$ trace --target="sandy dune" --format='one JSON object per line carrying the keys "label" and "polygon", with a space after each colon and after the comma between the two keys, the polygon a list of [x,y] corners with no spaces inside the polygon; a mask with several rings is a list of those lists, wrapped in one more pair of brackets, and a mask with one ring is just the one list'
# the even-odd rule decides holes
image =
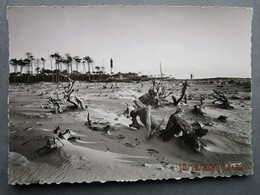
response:
{"label": "sandy dune", "polygon": [[[252,174],[251,133],[251,108],[250,91],[242,86],[234,84],[229,84],[221,89],[227,92],[229,97],[237,96],[230,100],[235,108],[227,110],[219,108],[211,103],[210,93],[217,88],[217,84],[202,81],[198,82],[192,81],[186,94],[193,94],[194,98],[188,101],[188,105],[182,105],[185,111],[183,116],[190,122],[197,121],[202,124],[210,122],[214,125],[206,127],[210,132],[201,140],[204,147],[200,153],[193,152],[189,147],[182,144],[177,138],[172,138],[168,143],[155,136],[150,141],[146,140],[146,131],[145,126],[138,130],[129,127],[131,120],[122,115],[127,105],[125,104],[134,97],[138,97],[147,91],[150,83],[144,83],[143,87],[138,83],[113,83],[116,87],[110,90],[111,83],[85,83],[79,82],[75,85],[76,93],[89,108],[83,110],[71,110],[58,114],[52,114],[50,109],[44,109],[40,106],[47,104],[47,99],[68,83],[57,84],[49,83],[43,83],[28,85],[9,85],[9,140],[10,144],[9,167],[9,183],[14,184],[76,182],[109,181],[113,180],[120,181],[134,181],[142,179],[161,179],[191,177],[243,175]],[[47,152],[41,149],[46,145],[47,139],[53,137],[53,130],[58,125],[63,132],[69,128],[74,136],[80,137],[80,140],[69,141],[63,140],[63,147],[56,150]],[[220,164],[220,171],[195,171],[190,168],[186,171],[180,170],[180,164]],[[152,109],[152,114],[159,120],[166,118],[162,126],[165,127],[169,117],[177,109],[172,105],[157,109]],[[91,121],[111,125],[110,135],[104,132],[90,130],[85,124],[89,112]],[[198,100],[200,94],[206,95],[205,106],[205,116],[194,115],[191,110]],[[222,166],[227,163],[243,163],[244,170],[239,171],[225,171]],[[179,81],[167,85],[168,88],[174,87],[177,96],[180,90]],[[227,122],[222,122],[217,119],[221,115],[229,116]],[[103,89],[103,85],[108,85],[107,89]],[[65,107],[70,104],[66,103]]]}

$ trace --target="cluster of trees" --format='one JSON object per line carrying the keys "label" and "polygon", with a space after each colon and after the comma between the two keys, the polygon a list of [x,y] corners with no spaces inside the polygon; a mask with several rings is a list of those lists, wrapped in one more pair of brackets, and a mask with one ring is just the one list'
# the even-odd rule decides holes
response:
{"label": "cluster of trees", "polygon": [[[46,63],[46,59],[42,57],[40,58],[35,58],[31,52],[25,52],[25,59],[18,59],[14,58],[10,59],[9,63],[13,67],[13,71],[10,75],[10,82],[28,82],[28,83],[40,81],[55,81],[57,82],[65,80],[62,75],[69,75],[72,79],[77,80],[86,80],[91,81],[92,79],[97,77],[98,81],[100,75],[104,73],[104,68],[99,66],[93,67],[94,60],[90,57],[86,56],[82,58],[78,56],[71,56],[68,52],[63,56],[59,54],[59,51],[49,55],[50,61],[51,69],[46,69],[45,67]],[[79,72],[79,66],[83,66],[83,72]],[[86,69],[86,63],[89,66]]]}

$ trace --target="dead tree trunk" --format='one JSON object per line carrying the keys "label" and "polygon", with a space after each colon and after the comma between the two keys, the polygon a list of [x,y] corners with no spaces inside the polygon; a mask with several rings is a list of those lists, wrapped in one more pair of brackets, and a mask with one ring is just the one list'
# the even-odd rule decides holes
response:
{"label": "dead tree trunk", "polygon": [[141,96],[139,99],[143,104],[152,106],[156,108],[158,108],[163,105],[163,101],[167,101],[165,99],[173,92],[166,94],[165,88],[162,83],[160,80],[160,82],[156,82],[154,78],[152,81],[152,85],[148,92]]}
{"label": "dead tree trunk", "polygon": [[79,140],[81,138],[79,137],[75,137],[71,135],[71,131],[68,129],[64,132],[63,133],[55,129],[54,131],[55,135],[47,140],[47,142],[44,148],[40,148],[43,149],[57,149],[63,146],[64,146],[66,140],[67,141]]}
{"label": "dead tree trunk", "polygon": [[225,109],[227,109],[234,108],[234,107],[230,105],[230,103],[227,98],[224,94],[224,93],[221,92],[216,90],[213,90],[214,93],[212,95],[216,100],[213,101],[213,104],[217,102],[218,102],[221,107]]}
{"label": "dead tree trunk", "polygon": [[181,100],[182,100],[185,95],[186,90],[188,85],[188,81],[186,79],[184,83],[181,84],[183,84],[182,88],[181,95],[178,99],[176,97],[172,96],[173,102],[174,105],[177,106]]}
{"label": "dead tree trunk", "polygon": [[80,98],[76,96],[72,96],[72,94],[75,90],[73,88],[75,81],[71,79],[70,78],[69,76],[60,74],[62,75],[61,76],[65,77],[69,80],[69,84],[65,87],[64,88],[64,92],[62,93],[65,95],[61,98],[60,99],[59,95],[57,91],[57,97],[55,98],[50,97],[49,100],[49,102],[53,105],[55,109],[55,113],[62,113],[61,104],[67,101],[68,102],[72,104],[74,106],[70,106],[69,108],[76,109],[80,107],[82,109],[88,108],[87,107],[84,103]]}
{"label": "dead tree trunk", "polygon": [[184,103],[187,104],[187,95],[185,93],[184,98]]}
{"label": "dead tree trunk", "polygon": [[206,135],[208,131],[207,130],[202,128],[198,122],[196,122],[193,124],[191,124],[180,115],[181,111],[179,108],[175,113],[171,115],[168,121],[165,131],[161,131],[163,132],[161,136],[164,141],[166,141],[170,140],[173,136],[177,137],[186,144],[190,146],[195,151],[199,152],[201,148],[201,144],[200,139],[202,136]]}
{"label": "dead tree trunk", "polygon": [[130,117],[132,117],[132,124],[128,125],[131,127],[133,127],[138,129],[142,126],[139,124],[138,123],[136,117],[139,116],[142,123],[146,128],[147,130],[147,137],[148,141],[158,130],[160,130],[162,124],[164,120],[164,118],[159,124],[151,114],[150,106],[146,107],[139,99],[135,99],[134,102],[137,108],[134,110],[130,111]]}
{"label": "dead tree trunk", "polygon": [[76,96],[73,98],[72,99],[71,95],[74,91],[73,87],[75,83],[75,81],[71,79],[69,78],[71,77],[65,76],[66,77],[67,77],[69,81],[69,85],[65,87],[65,93],[64,97],[69,103],[73,104],[73,109],[76,109],[80,107],[83,109],[87,108],[86,107],[84,103],[80,98]]}
{"label": "dead tree trunk", "polygon": [[182,117],[180,115],[182,111],[179,107],[176,112],[170,116],[169,120],[168,121],[165,131],[162,136],[163,140],[166,141],[170,140],[171,139],[173,135],[177,137],[181,136],[184,134],[189,134],[192,130],[192,128],[190,124]]}
{"label": "dead tree trunk", "polygon": [[73,100],[71,98],[71,93],[75,92],[74,91],[74,89],[72,89],[72,90],[67,93],[66,91],[65,93],[66,101],[74,105],[73,106],[73,107],[71,108],[76,109],[78,108],[78,104]]}
{"label": "dead tree trunk", "polygon": [[60,113],[62,113],[63,112],[61,107],[61,103],[59,99],[56,100],[56,99],[50,97],[49,99],[49,103],[53,105],[55,109],[55,114]]}

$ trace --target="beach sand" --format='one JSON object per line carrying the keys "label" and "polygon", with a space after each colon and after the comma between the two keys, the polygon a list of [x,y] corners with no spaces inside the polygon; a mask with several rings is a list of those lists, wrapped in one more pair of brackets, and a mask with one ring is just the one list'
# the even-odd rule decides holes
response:
{"label": "beach sand", "polygon": [[[147,133],[146,127],[142,127],[138,130],[129,127],[132,121],[123,115],[127,103],[134,97],[138,97],[147,92],[150,86],[148,82],[138,83],[95,83],[77,82],[75,86],[75,92],[84,102],[89,107],[84,110],[71,110],[58,114],[53,114],[50,109],[44,109],[40,106],[47,104],[48,97],[52,96],[55,91],[60,91],[68,83],[49,83],[45,82],[28,85],[9,85],[9,183],[16,184],[78,182],[134,181],[151,179],[188,178],[211,176],[215,177],[219,176],[246,175],[252,174],[251,129],[251,92],[242,85],[228,84],[220,89],[225,91],[230,99],[234,109],[222,109],[213,104],[211,95],[213,89],[217,89],[217,83],[210,83],[206,81],[189,81],[188,94],[193,94],[193,99],[188,101],[188,105],[182,105],[184,112],[183,116],[190,122],[197,121],[203,124],[211,121],[213,126],[207,126],[209,133],[200,140],[204,146],[200,153],[194,152],[190,147],[183,145],[176,137],[166,142],[155,136],[148,141],[146,137]],[[80,140],[68,141],[64,140],[61,148],[47,152],[40,149],[45,146],[48,139],[54,136],[53,130],[59,125],[61,132],[70,129],[74,136],[80,137]],[[158,109],[152,108],[151,112],[158,121],[165,119],[162,126],[164,129],[170,116],[176,111],[176,106],[169,105]],[[91,130],[85,124],[89,112],[92,122],[111,125],[110,135],[104,132]],[[211,171],[207,170],[192,170],[191,166],[186,170],[179,169],[182,164],[190,165],[216,164],[220,165],[220,169]],[[193,106],[199,103],[200,94],[205,95],[205,116],[193,115],[192,110]],[[169,89],[174,88],[174,96],[180,94],[181,85],[179,81],[175,81],[170,84],[167,80],[166,84]],[[238,163],[243,163],[243,170],[226,170],[222,167],[227,163],[231,164]],[[224,123],[217,119],[221,114],[229,117]],[[105,90],[102,85],[108,85]],[[113,84],[115,89],[109,88]],[[66,103],[63,108],[70,104]]]}

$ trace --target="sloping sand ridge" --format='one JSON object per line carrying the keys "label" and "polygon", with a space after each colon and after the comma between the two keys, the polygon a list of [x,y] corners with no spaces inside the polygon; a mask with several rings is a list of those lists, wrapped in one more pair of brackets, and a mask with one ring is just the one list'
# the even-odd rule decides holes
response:
{"label": "sloping sand ridge", "polygon": [[[212,122],[213,126],[207,126],[209,133],[200,140],[204,146],[200,153],[193,152],[189,147],[182,144],[177,138],[173,138],[167,143],[155,136],[148,141],[146,137],[146,127],[137,130],[129,127],[131,120],[123,115],[127,103],[134,96],[138,97],[149,89],[149,83],[144,83],[142,89],[139,83],[118,83],[116,89],[103,89],[103,83],[86,83],[78,82],[75,87],[79,91],[75,92],[89,107],[84,110],[71,110],[58,114],[51,113],[51,109],[42,109],[40,104],[45,105],[48,99],[57,88],[57,84],[49,83],[41,83],[29,85],[10,86],[9,91],[9,140],[10,144],[9,167],[9,182],[13,184],[46,183],[108,181],[114,180],[119,181],[135,181],[141,179],[161,179],[191,177],[243,175],[252,173],[251,150],[251,101],[246,99],[250,93],[241,86],[232,87],[234,91],[230,91],[231,86],[227,86],[231,96],[235,94],[240,97],[231,101],[235,108],[228,110],[218,108],[210,103],[212,100],[205,98],[205,116],[194,115],[191,110],[198,101],[196,94],[203,94],[207,97],[217,85],[205,83],[191,83],[187,93],[196,92],[194,100],[188,100],[188,104],[184,108],[184,116],[189,122],[196,121],[201,123]],[[74,136],[80,137],[80,140],[68,141],[64,140],[61,148],[47,152],[40,149],[45,146],[48,139],[54,136],[53,131],[57,125],[63,131],[70,129]],[[205,164],[220,164],[222,168],[218,171],[204,171],[180,170],[180,164]],[[165,117],[165,121],[162,126],[165,127],[169,117],[177,109],[172,104],[158,109],[152,108],[152,113],[158,121]],[[85,124],[89,112],[92,122],[111,125],[110,134],[99,131],[92,131]],[[244,170],[240,171],[225,171],[222,166],[227,163],[243,163]],[[227,122],[222,122],[217,119],[221,115],[228,116]],[[60,86],[67,84],[62,82]]]}

